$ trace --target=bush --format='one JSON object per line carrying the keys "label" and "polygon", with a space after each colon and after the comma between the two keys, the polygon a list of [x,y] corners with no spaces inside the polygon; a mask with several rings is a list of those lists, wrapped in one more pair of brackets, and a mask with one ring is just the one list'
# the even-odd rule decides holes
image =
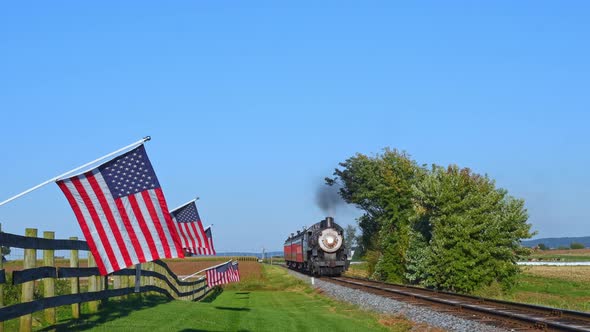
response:
{"label": "bush", "polygon": [[570,248],[573,249],[583,249],[585,248],[584,244],[576,242],[572,242],[570,245]]}

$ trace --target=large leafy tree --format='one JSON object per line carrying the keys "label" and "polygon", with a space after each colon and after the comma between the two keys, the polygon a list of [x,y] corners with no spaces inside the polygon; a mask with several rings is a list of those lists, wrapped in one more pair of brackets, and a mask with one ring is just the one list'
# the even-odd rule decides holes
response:
{"label": "large leafy tree", "polygon": [[408,270],[407,278],[427,286],[464,292],[472,292],[495,282],[507,287],[511,286],[519,270],[515,263],[519,255],[527,254],[527,249],[520,246],[520,239],[531,237],[530,225],[526,223],[528,216],[524,206],[524,201],[509,196],[506,190],[496,188],[494,181],[485,176],[473,173],[469,169],[452,166],[446,168],[434,166],[432,171],[419,183],[414,187],[415,212],[416,250],[419,254],[411,257],[413,264]]}
{"label": "large leafy tree", "polygon": [[523,200],[512,198],[505,190],[497,188],[493,180],[457,166],[442,167],[434,165],[429,170],[416,164],[407,153],[385,148],[384,153],[373,156],[357,154],[344,162],[335,170],[333,178],[326,178],[327,184],[339,183],[341,197],[347,202],[355,205],[365,213],[358,219],[361,234],[358,245],[369,263],[369,270],[373,277],[394,282],[408,282],[443,289],[467,292],[473,292],[495,282],[510,288],[519,270],[515,262],[519,256],[529,252],[520,246],[520,239],[532,237]]}
{"label": "large leafy tree", "polygon": [[336,169],[334,173],[335,177],[326,179],[328,184],[332,185],[337,182],[341,185],[340,194],[347,203],[354,204],[366,213],[359,218],[359,226],[362,232],[361,240],[359,244],[365,253],[370,252],[373,257],[377,255],[376,266],[371,266],[370,270],[375,270],[376,276],[382,279],[396,282],[403,281],[405,273],[405,253],[409,244],[410,218],[413,213],[412,192],[414,186],[424,174],[424,170],[413,161],[407,153],[396,150],[385,149],[383,153],[371,157],[359,153],[340,164],[340,168]]}
{"label": "large leafy tree", "polygon": [[348,224],[344,229],[344,241],[346,248],[351,249],[356,246],[356,237],[357,239],[356,232],[356,227],[352,225]]}

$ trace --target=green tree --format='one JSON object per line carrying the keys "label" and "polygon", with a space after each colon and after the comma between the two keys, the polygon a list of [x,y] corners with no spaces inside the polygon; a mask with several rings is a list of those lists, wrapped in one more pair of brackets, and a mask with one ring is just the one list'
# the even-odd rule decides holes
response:
{"label": "green tree", "polygon": [[375,277],[385,280],[396,282],[404,281],[406,252],[409,245],[410,229],[409,218],[413,215],[412,188],[424,173],[424,169],[417,166],[407,153],[389,149],[385,149],[383,153],[371,157],[359,153],[340,164],[340,168],[335,170],[333,178],[326,178],[327,184],[332,185],[337,182],[341,184],[340,194],[347,203],[353,204],[366,213],[357,220],[362,233],[360,246],[363,253],[371,252],[372,262],[378,257],[374,266],[370,266],[370,270],[375,270]]}
{"label": "green tree", "polygon": [[348,224],[344,229],[344,243],[346,247],[346,248],[351,249],[355,246],[356,246],[356,227],[352,225]]}
{"label": "green tree", "polygon": [[414,187],[415,211],[412,225],[415,233],[413,242],[415,250],[408,253],[409,264],[406,279],[427,286],[455,291],[471,292],[497,282],[508,288],[512,285],[519,270],[515,263],[520,255],[526,255],[529,250],[520,246],[520,239],[531,238],[530,225],[526,223],[528,217],[523,201],[509,196],[505,190],[496,188],[494,181],[485,176],[473,173],[468,169],[455,166],[444,167],[434,166],[428,175]]}
{"label": "green tree", "polygon": [[[6,246],[0,246],[0,255],[1,255],[0,259],[4,260],[4,257],[10,254],[11,250],[11,248]],[[2,232],[1,230],[0,233]]]}
{"label": "green tree", "polygon": [[547,250],[549,249],[544,243],[540,243],[536,246],[541,250]]}
{"label": "green tree", "polygon": [[576,242],[572,242],[570,245],[570,248],[573,249],[583,249],[585,248],[584,244]]}

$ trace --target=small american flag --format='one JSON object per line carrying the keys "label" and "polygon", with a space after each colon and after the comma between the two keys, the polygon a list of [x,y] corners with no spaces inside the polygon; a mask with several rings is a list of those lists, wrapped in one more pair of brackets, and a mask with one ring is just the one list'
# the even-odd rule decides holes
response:
{"label": "small american flag", "polygon": [[230,281],[233,282],[239,282],[240,280],[240,276],[238,266],[238,261],[234,261],[236,262],[233,262],[231,267],[232,271],[231,275],[230,276]]}
{"label": "small american flag", "polygon": [[105,275],[138,263],[147,262],[162,258],[184,258],[179,238],[169,213],[163,192],[145,150],[144,145],[140,146],[85,173],[56,182],[66,197],[74,212],[101,274]]}
{"label": "small american flag", "polygon": [[207,237],[204,230],[194,201],[192,201],[170,212],[174,222],[177,231],[180,236],[182,248],[193,254],[201,254],[201,251],[206,250],[208,245]]}
{"label": "small american flag", "polygon": [[239,281],[239,271],[236,279],[237,264],[236,266],[236,270],[234,270],[233,262],[229,261],[225,263],[211,268],[206,270],[207,285],[210,288],[221,285],[236,281]]}
{"label": "small american flag", "polygon": [[205,243],[205,247],[203,248],[197,248],[197,254],[202,255],[216,255],[216,252],[213,245],[212,235],[211,230],[211,226],[210,226],[205,229],[205,236],[206,238]]}

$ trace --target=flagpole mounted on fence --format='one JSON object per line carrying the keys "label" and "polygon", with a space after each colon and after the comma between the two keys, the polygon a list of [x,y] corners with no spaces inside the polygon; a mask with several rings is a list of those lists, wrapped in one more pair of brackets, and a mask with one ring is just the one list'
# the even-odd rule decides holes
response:
{"label": "flagpole mounted on fence", "polygon": [[54,182],[67,175],[94,164],[102,160],[128,149],[133,148],[151,140],[151,136],[146,136],[140,140],[110,153],[85,164],[69,171],[59,175],[35,186],[1,202],[0,201],[0,206],[1,206],[7,203],[25,195],[50,183]]}
{"label": "flagpole mounted on fence", "polygon": [[206,268],[196,272],[190,275],[184,277],[179,280],[183,281],[186,280],[198,274],[203,272],[204,271],[212,269],[228,263],[232,261],[232,259],[229,260],[229,261],[222,263],[209,267]]}

